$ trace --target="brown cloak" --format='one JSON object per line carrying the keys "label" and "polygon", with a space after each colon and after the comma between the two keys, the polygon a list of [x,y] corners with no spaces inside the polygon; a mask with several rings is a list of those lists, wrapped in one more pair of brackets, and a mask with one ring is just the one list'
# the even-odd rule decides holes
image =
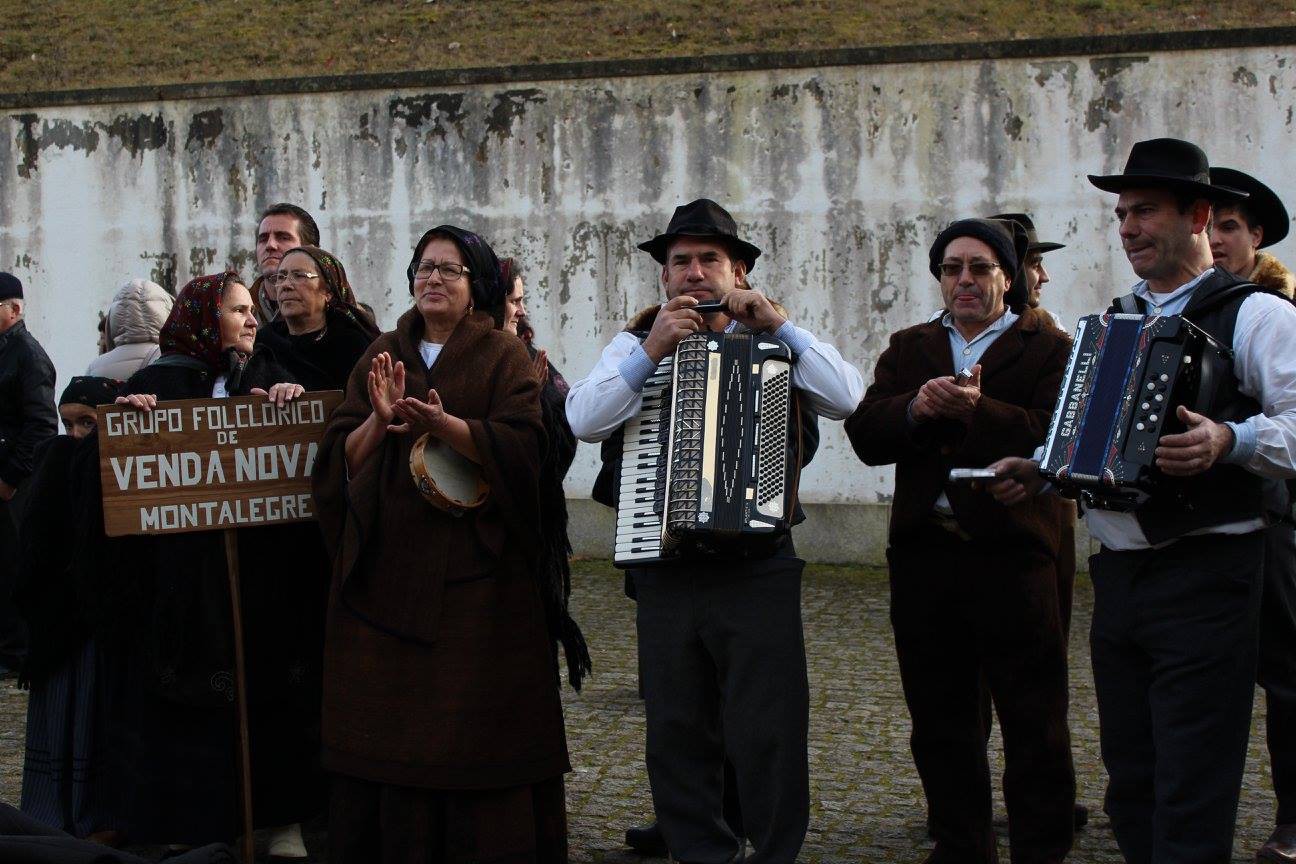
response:
{"label": "brown cloak", "polygon": [[[314,472],[315,501],[334,567],[326,641],[323,710],[323,757],[327,769],[377,783],[438,789],[487,789],[530,784],[570,771],[561,710],[541,598],[531,569],[537,559],[538,487],[543,438],[537,383],[522,341],[494,328],[490,315],[475,313],[463,318],[429,371],[417,350],[425,325],[413,308],[399,319],[396,330],[378,337],[352,373],[343,403],[332,415]],[[417,493],[408,466],[414,435],[389,434],[364,465],[348,480],[344,453],[345,439],[372,413],[366,385],[371,358],[384,351],[405,364],[407,395],[425,399],[429,388],[436,388],[448,412],[468,422],[491,493],[484,507],[455,518],[436,509]]]}

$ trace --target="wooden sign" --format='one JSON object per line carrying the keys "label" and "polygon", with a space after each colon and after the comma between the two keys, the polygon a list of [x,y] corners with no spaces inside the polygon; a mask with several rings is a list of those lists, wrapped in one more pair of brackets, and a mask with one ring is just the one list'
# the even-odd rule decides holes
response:
{"label": "wooden sign", "polygon": [[117,404],[97,408],[105,529],[108,536],[203,531],[311,520],[315,518],[311,490],[311,474],[328,417],[342,399],[342,391],[309,392],[279,408],[263,396],[161,401],[151,412]]}

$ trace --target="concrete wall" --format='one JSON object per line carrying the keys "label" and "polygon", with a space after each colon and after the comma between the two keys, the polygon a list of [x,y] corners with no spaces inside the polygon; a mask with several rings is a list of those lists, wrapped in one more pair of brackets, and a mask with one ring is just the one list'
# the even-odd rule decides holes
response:
{"label": "concrete wall", "polygon": [[[890,332],[927,318],[939,303],[936,283],[926,271],[926,247],[939,228],[954,217],[1020,209],[1034,213],[1042,236],[1069,244],[1050,256],[1045,303],[1070,323],[1124,289],[1133,279],[1117,243],[1111,214],[1114,198],[1089,186],[1084,174],[1118,172],[1133,141],[1168,134],[1204,145],[1214,162],[1256,172],[1296,205],[1289,179],[1296,173],[1296,70],[1283,47],[1237,47],[1110,56],[1056,56],[544,80],[394,90],[386,89],[19,108],[0,115],[0,264],[28,284],[29,325],[47,347],[63,380],[82,371],[94,353],[96,315],[121,281],[143,275],[172,286],[229,264],[251,277],[255,214],[273,200],[297,201],[317,215],[325,245],[342,257],[361,296],[389,326],[408,305],[404,268],[418,234],[441,221],[472,227],[527,264],[529,303],[541,343],[570,379],[581,377],[630,314],[659,297],[658,268],[633,246],[662,228],[676,204],[705,194],[730,206],[747,237],[765,250],[752,281],[788,306],[793,319],[834,343],[869,376]],[[841,505],[802,546],[806,558],[877,558],[892,472],[859,464],[836,423],[825,423],[823,446],[804,478],[803,497],[813,504]],[[597,448],[584,446],[567,481],[570,496],[585,496],[595,473]],[[1275,247],[1279,257],[1296,258],[1296,240]],[[597,552],[602,530],[580,546]]]}

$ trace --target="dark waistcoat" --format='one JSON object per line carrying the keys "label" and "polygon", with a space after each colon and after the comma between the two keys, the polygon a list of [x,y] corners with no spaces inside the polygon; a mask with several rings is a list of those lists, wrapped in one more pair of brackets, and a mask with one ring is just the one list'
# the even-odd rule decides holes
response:
{"label": "dark waistcoat", "polygon": [[[1202,474],[1181,480],[1170,480],[1161,484],[1134,513],[1149,543],[1158,544],[1200,529],[1258,518],[1266,511],[1263,479],[1236,465],[1217,464]],[[1240,392],[1234,367],[1232,348],[1238,310],[1248,296],[1266,290],[1216,267],[1216,271],[1197,286],[1182,316],[1206,332],[1227,350],[1215,353],[1214,360],[1222,371],[1221,382],[1209,404],[1198,406],[1206,416],[1217,422],[1240,421],[1260,413],[1262,408],[1256,401]],[[1110,311],[1120,311],[1114,304]]]}

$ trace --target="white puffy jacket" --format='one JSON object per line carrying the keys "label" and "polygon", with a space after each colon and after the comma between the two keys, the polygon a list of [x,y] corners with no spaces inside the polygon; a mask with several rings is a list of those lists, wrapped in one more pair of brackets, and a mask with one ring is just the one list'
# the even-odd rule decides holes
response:
{"label": "white puffy jacket", "polygon": [[143,279],[133,279],[122,286],[113,297],[107,313],[107,334],[110,350],[92,361],[87,371],[88,375],[125,380],[158,357],[160,353],[158,342],[161,327],[169,315],[173,304],[173,297],[157,284]]}

